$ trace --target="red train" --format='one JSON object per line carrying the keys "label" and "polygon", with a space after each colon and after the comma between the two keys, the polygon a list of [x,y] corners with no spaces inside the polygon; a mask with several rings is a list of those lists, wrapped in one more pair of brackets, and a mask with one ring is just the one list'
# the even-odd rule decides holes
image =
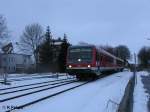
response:
{"label": "red train", "polygon": [[91,78],[95,78],[100,75],[102,74],[100,73],[111,71],[122,71],[124,67],[124,61],[121,59],[111,54],[103,49],[97,47],[92,45],[89,45],[85,46],[72,46],[68,48],[67,61],[67,72],[71,75],[76,75],[77,78],[81,80],[84,79]]}

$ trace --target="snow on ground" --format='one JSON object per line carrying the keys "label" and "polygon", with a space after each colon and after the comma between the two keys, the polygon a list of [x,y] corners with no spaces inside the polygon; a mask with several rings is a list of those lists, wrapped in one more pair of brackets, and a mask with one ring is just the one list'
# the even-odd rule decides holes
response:
{"label": "snow on ground", "polygon": [[[47,99],[43,101],[33,105],[17,111],[18,112],[62,112],[115,112],[117,108],[118,105],[116,104],[119,104],[124,94],[124,91],[127,84],[133,73],[125,71],[127,72],[124,72],[118,73],[102,78],[83,86],[67,92],[59,95],[52,98]],[[43,97],[48,94],[48,91],[47,93],[43,92],[42,95]],[[50,95],[52,93],[50,92],[49,92]]]}
{"label": "snow on ground", "polygon": [[[7,88],[8,87],[19,86],[23,85],[28,84],[38,83],[48,81],[56,80],[59,79],[57,80],[61,79],[65,79],[69,77],[64,75],[66,74],[60,74],[58,75],[63,75],[65,76],[61,76],[57,77],[56,74],[54,74],[48,73],[50,74],[46,73],[48,74],[33,74],[37,76],[37,77],[42,76],[54,76],[51,78],[52,77],[42,78],[36,78],[34,79],[33,77],[33,80],[28,80],[16,81],[12,81],[11,80],[10,85],[5,85],[1,83],[0,84],[0,89]],[[29,78],[31,77],[26,74],[27,75],[23,77],[16,77],[15,79]],[[12,79],[13,78],[8,78],[8,81]],[[0,80],[3,80],[1,77]],[[16,75],[18,76],[18,74]],[[15,74],[14,75],[15,77]],[[70,77],[71,79],[71,76]]]}
{"label": "snow on ground", "polygon": [[[15,112],[50,112],[48,111],[57,112],[116,112],[118,105],[123,97],[125,88],[129,80],[132,75],[132,73],[128,71],[124,71],[124,72],[117,73],[97,80],[81,87],[75,89],[59,95],[54,97],[35,104],[33,105],[20,110],[16,110]],[[149,74],[146,72],[138,72],[137,75],[137,82],[135,86],[134,93],[134,99],[133,112],[148,112],[147,105],[148,98],[148,94],[146,93],[145,92],[144,86],[141,80],[141,76],[145,76]],[[38,93],[20,98],[14,100],[1,103],[1,106],[13,106],[11,105],[17,106],[40,98],[54,93],[73,86],[77,84],[76,82],[76,84],[72,84],[52,90],[50,90]],[[41,78],[37,79],[20,81],[15,81],[11,82],[11,85],[5,85],[0,84],[0,89],[8,87],[18,86],[26,84],[30,84],[35,83],[48,81],[57,80],[57,78]],[[64,79],[68,77],[66,76],[60,76],[62,77],[58,77],[58,79]],[[37,74],[32,74],[33,75],[31,76],[38,77],[42,75]],[[44,76],[50,75],[54,75],[50,73],[48,74],[42,74],[43,77]],[[8,97],[10,96],[4,95],[2,96],[4,97],[0,99],[3,99]],[[29,78],[26,74],[22,78]],[[22,77],[16,77],[16,79],[21,79]],[[19,76],[19,74],[15,75],[10,75],[13,76]],[[18,94],[19,93],[15,93],[14,96]],[[20,92],[21,94],[24,92]],[[2,111],[3,112],[1,109],[0,112]]]}
{"label": "snow on ground", "polygon": [[[16,106],[23,105],[32,101],[34,101],[41,98],[45,96],[47,96],[51,94],[53,94],[60,91],[73,87],[77,85],[82,84],[78,82],[79,83],[76,83],[65,85],[61,87],[56,87],[58,88],[51,89],[44,91],[40,92],[25,96],[15,99],[9,101],[3,102],[0,104],[0,107],[3,107],[5,105],[12,105]],[[29,92],[23,92],[19,93],[21,92],[15,94],[15,96],[26,93],[30,92],[28,91]],[[13,95],[4,95],[3,99],[8,98]],[[51,86],[50,86],[48,87],[53,87]],[[37,89],[35,90],[40,90],[38,89]],[[32,91],[33,90],[30,91],[31,93]]]}
{"label": "snow on ground", "polygon": [[[27,78],[41,77],[44,76],[50,76],[54,77],[58,75],[61,76],[68,75],[64,73],[59,74],[57,73],[38,73],[32,74],[28,74],[22,73],[24,74],[6,74],[8,79],[12,80],[13,79]],[[0,75],[0,80],[3,80],[3,75]]]}
{"label": "snow on ground", "polygon": [[148,112],[147,105],[148,98],[148,94],[146,93],[145,92],[144,86],[141,79],[142,79],[141,76],[147,76],[148,74],[148,72],[147,72],[141,71],[143,72],[138,72],[136,76],[137,76],[137,82],[134,89],[134,99],[133,112]]}
{"label": "snow on ground", "polygon": [[[4,98],[9,98],[10,96],[12,97],[12,96],[20,95],[20,94],[24,94],[29,92],[34,92],[34,91],[37,91],[42,89],[49,88],[49,87],[53,87],[54,85],[50,85],[50,84],[54,84],[54,83],[62,82],[61,84],[66,83],[66,82],[63,82],[64,81],[50,82],[46,84],[47,86],[43,86],[43,85],[45,85],[45,84],[40,84],[40,85],[33,85],[33,86],[29,86],[29,87],[21,87],[21,88],[15,88],[10,90],[10,89],[9,90],[3,90],[3,92],[2,93],[4,93],[4,92],[16,91],[16,90],[20,90],[20,89],[32,88],[32,87],[43,86],[43,87],[40,87],[40,88],[33,88],[34,89],[24,90],[24,91],[16,92],[15,94],[14,93],[5,94],[3,95],[3,100]],[[55,87],[56,85],[60,85],[60,84],[55,84]],[[47,84],[49,84],[48,86]],[[70,80],[71,81],[71,80]],[[0,92],[1,93],[1,92]]]}

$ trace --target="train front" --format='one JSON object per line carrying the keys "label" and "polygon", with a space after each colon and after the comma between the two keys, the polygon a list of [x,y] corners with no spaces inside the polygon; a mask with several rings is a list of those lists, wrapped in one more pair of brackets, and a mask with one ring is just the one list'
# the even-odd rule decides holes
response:
{"label": "train front", "polygon": [[95,63],[95,47],[93,46],[72,46],[68,48],[67,63],[67,72],[71,75],[77,75],[75,76],[79,79],[83,79],[91,77],[93,77],[95,73],[94,71]]}

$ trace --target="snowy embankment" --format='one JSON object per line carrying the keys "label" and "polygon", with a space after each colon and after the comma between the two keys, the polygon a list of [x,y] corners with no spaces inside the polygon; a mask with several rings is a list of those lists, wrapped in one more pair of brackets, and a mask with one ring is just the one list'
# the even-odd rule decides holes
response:
{"label": "snowy embankment", "polygon": [[136,75],[137,81],[135,85],[134,92],[134,101],[133,108],[133,112],[148,112],[147,106],[148,98],[148,94],[146,93],[145,92],[144,86],[142,82],[142,77],[140,76],[146,76],[149,74],[146,72],[138,72]]}
{"label": "snowy embankment", "polygon": [[[17,111],[18,112],[51,112],[49,111],[56,112],[115,112],[117,109],[118,105],[120,102],[124,94],[125,88],[128,82],[132,75],[132,73],[130,72],[120,72],[122,73],[117,73],[107,77],[99,79],[96,81],[90,83],[81,87],[75,89],[59,95],[48,99],[38,103],[25,108]],[[42,95],[44,96],[44,92]]]}

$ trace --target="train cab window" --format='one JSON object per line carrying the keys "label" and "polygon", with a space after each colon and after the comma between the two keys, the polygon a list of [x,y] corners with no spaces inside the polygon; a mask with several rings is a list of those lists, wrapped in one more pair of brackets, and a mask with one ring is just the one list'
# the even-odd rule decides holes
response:
{"label": "train cab window", "polygon": [[72,63],[77,63],[75,62],[79,63],[78,59],[79,59],[83,60],[79,62],[91,62],[93,57],[91,56],[93,56],[92,53],[93,49],[91,48],[86,47],[82,47],[80,48],[73,48],[69,49],[68,57],[68,61]]}

